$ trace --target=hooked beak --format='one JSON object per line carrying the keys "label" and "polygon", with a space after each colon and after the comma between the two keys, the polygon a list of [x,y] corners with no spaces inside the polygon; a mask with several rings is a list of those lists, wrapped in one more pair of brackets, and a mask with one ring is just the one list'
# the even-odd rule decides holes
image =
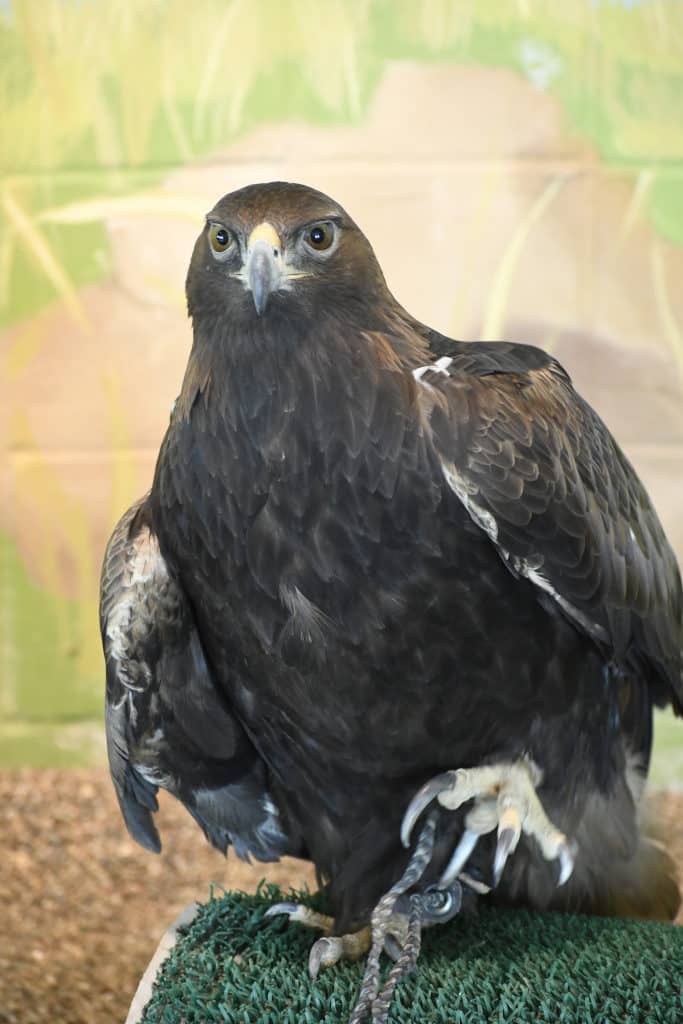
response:
{"label": "hooked beak", "polygon": [[279,236],[271,225],[265,222],[256,227],[250,234],[247,245],[246,276],[246,283],[252,295],[257,315],[261,316],[267,305],[270,294],[281,286],[284,275],[282,255],[282,244]]}

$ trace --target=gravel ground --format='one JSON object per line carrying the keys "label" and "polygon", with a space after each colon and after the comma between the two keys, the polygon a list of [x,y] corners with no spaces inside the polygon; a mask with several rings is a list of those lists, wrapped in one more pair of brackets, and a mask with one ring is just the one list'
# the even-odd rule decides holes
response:
{"label": "gravel ground", "polygon": [[[291,859],[276,865],[244,865],[231,856],[226,861],[208,847],[186,812],[173,800],[162,795],[159,823],[165,850],[158,858],[138,848],[126,835],[105,770],[71,771],[48,770],[0,774],[0,802],[4,810],[0,843],[0,1023],[13,1024],[121,1024],[140,977],[165,928],[188,902],[207,897],[211,881],[226,888],[252,890],[263,876],[284,886],[314,885],[309,866]],[[653,802],[668,844],[683,868],[683,795],[658,796]]]}
{"label": "gravel ground", "polygon": [[161,857],[145,852],[127,837],[106,770],[32,771],[0,775],[0,805],[4,809],[0,843],[0,1023],[13,1024],[122,1024],[139,979],[165,929],[188,902],[207,898],[211,881],[226,888],[252,890],[263,876],[283,886],[313,884],[313,875],[306,863],[291,860],[272,865],[245,865],[230,854],[227,860],[211,849],[183,807],[162,793],[159,826],[164,848]]}

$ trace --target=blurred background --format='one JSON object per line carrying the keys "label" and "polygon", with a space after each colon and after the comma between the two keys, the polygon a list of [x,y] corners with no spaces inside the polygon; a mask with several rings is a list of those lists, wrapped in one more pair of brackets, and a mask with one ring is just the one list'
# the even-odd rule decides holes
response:
{"label": "blurred background", "polygon": [[[162,858],[151,857],[127,839],[107,776],[102,725],[103,673],[97,622],[98,575],[106,538],[123,510],[150,486],[155,458],[184,369],[191,338],[183,291],[186,266],[204,215],[222,194],[256,180],[295,179],[334,195],[367,232],[397,298],[414,314],[445,333],[466,339],[502,337],[539,344],[556,354],[611,428],[644,479],[679,558],[683,559],[683,5],[677,0],[195,0],[0,0],[0,803],[4,814],[0,840],[0,1023],[121,1021],[138,979],[166,925],[190,899],[207,897],[209,882],[248,889],[267,872],[216,856],[177,803],[161,800]],[[652,777],[656,787],[683,787],[683,726],[660,712]],[[683,797],[656,797],[664,837],[683,865]],[[286,884],[314,883],[306,866],[288,862],[268,868],[268,878]]]}
{"label": "blurred background", "polygon": [[[369,236],[396,296],[410,311],[441,331],[464,339],[505,337],[540,344],[556,354],[606,421],[644,478],[679,556],[683,556],[683,9],[680,0],[476,0],[202,0],[0,0],[0,488],[0,767],[87,764],[102,760],[102,672],[96,616],[99,567],[106,539],[119,514],[150,485],[155,457],[191,344],[183,291],[185,268],[204,214],[220,195],[250,182],[277,178],[303,181],[341,200]],[[667,718],[660,722],[656,779],[683,778],[682,732]]]}

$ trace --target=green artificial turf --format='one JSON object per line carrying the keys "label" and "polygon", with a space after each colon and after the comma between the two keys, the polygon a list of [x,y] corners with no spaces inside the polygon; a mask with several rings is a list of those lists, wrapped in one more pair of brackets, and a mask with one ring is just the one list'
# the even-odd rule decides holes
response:
{"label": "green artificial turf", "polygon": [[[663,924],[495,909],[484,906],[477,915],[463,915],[447,926],[426,931],[417,971],[398,986],[389,1021],[433,1024],[465,1024],[521,1022],[571,1024],[679,1024],[683,1019],[683,929]],[[363,970],[363,964],[340,964],[311,982],[307,974],[307,955],[316,933],[278,918],[263,919],[269,903],[284,897],[274,886],[263,886],[254,897],[231,892],[204,905],[165,963],[143,1017],[144,1024],[285,1024],[346,1022],[354,1004]],[[290,893],[285,897],[311,902],[310,896]]]}

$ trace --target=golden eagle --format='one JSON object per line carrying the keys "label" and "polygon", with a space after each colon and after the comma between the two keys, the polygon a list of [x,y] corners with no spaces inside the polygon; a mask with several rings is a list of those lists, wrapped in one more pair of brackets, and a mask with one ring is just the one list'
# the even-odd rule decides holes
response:
{"label": "golden eagle", "polygon": [[[193,252],[186,289],[194,336],[185,377],[163,441],[150,493],[124,515],[109,544],[103,567],[101,621],[107,668],[107,738],[112,775],[127,827],[144,846],[160,849],[152,818],[159,786],[181,799],[217,848],[270,861],[286,853],[309,858],[328,887],[335,922],[287,904],[274,908],[327,931],[311,952],[311,970],[372,948],[354,1020],[385,1017],[395,982],[416,960],[422,926],[454,915],[462,900],[493,889],[492,899],[532,906],[671,918],[679,903],[670,860],[639,831],[638,808],[651,750],[653,705],[683,707],[681,582],[677,564],[645,489],[603,423],[573,388],[567,372],[543,350],[521,344],[456,342],[417,322],[392,297],[367,239],[337,202],[301,184],[253,184],[222,198],[208,215]],[[399,961],[380,992],[379,955],[384,946]]]}

